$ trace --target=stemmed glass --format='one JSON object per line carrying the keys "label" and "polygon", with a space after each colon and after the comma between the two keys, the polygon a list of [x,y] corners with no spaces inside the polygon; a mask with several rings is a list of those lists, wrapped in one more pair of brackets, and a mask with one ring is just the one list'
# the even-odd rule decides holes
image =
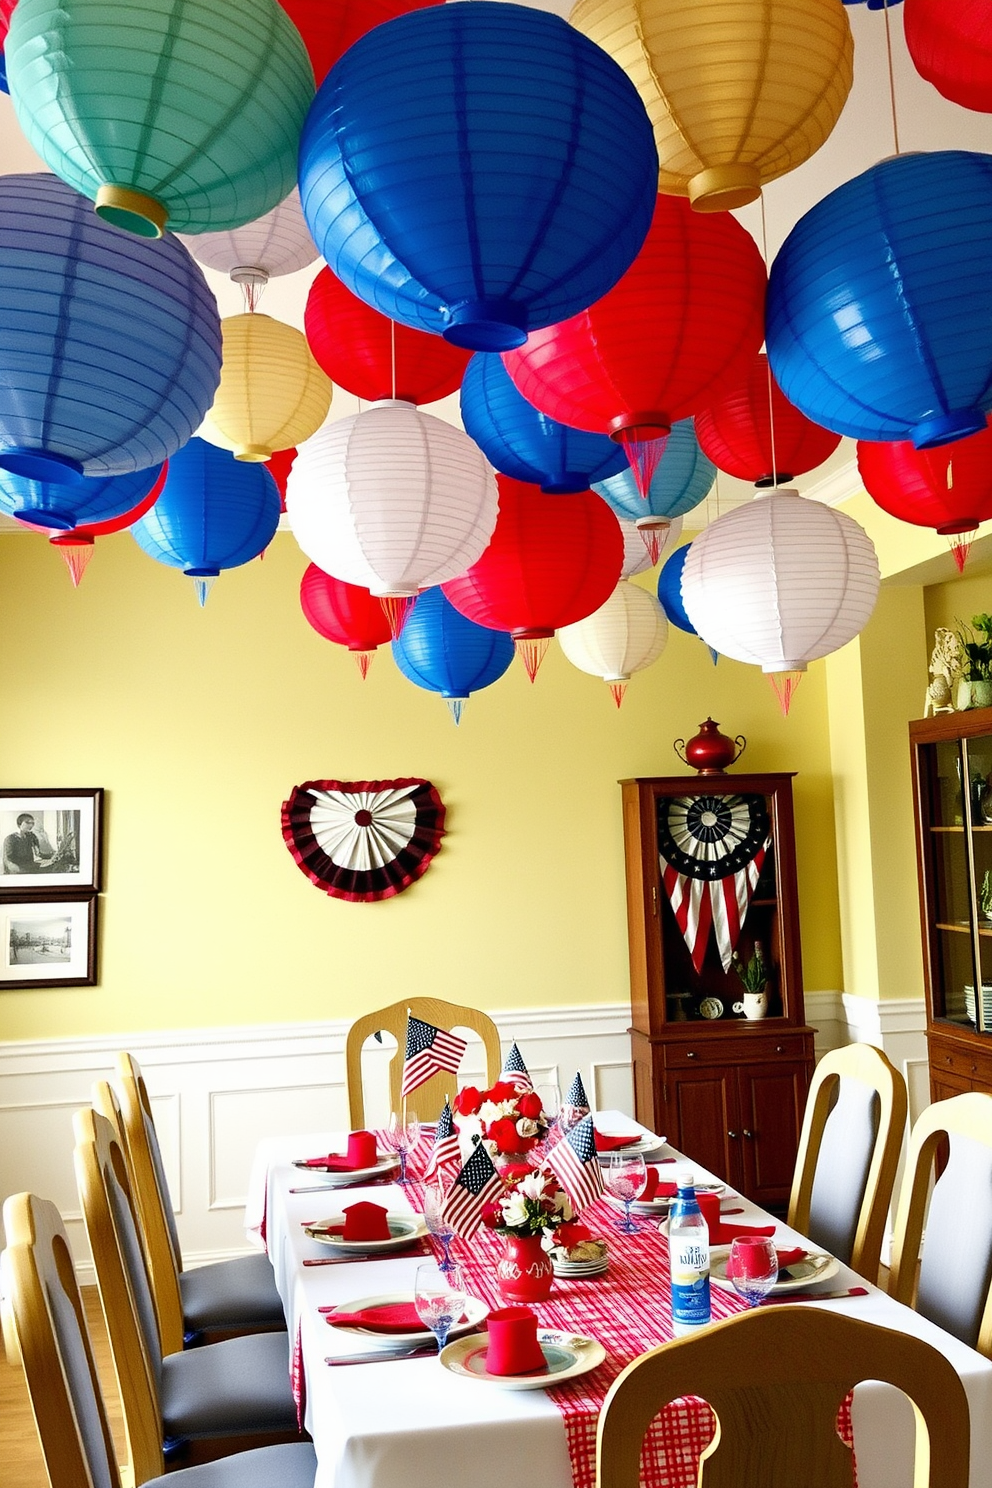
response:
{"label": "stemmed glass", "polygon": [[647,1181],[646,1163],[642,1153],[632,1154],[621,1152],[612,1152],[605,1179],[607,1189],[615,1197],[621,1200],[625,1207],[625,1215],[618,1227],[623,1233],[637,1233],[641,1229],[631,1218],[631,1205],[644,1191]]}
{"label": "stemmed glass", "polygon": [[445,1346],[452,1326],[463,1316],[467,1293],[460,1269],[455,1263],[444,1273],[432,1263],[418,1265],[416,1272],[414,1295],[415,1306],[419,1319],[430,1328],[437,1340],[439,1355]]}
{"label": "stemmed glass", "polygon": [[561,1092],[557,1083],[546,1083],[535,1086],[535,1093],[541,1098],[542,1110],[548,1121],[547,1129],[542,1139],[542,1152],[547,1153],[554,1144],[558,1129],[561,1100]]}
{"label": "stemmed glass", "polygon": [[443,1257],[439,1264],[439,1270],[448,1274],[455,1266],[450,1257],[450,1244],[455,1232],[449,1222],[443,1216],[442,1210],[446,1195],[443,1187],[427,1184],[424,1189],[424,1217],[429,1233],[441,1243],[443,1248]]}
{"label": "stemmed glass", "polygon": [[751,1309],[758,1306],[771,1291],[777,1279],[779,1269],[776,1249],[773,1239],[762,1237],[737,1237],[732,1243],[726,1269],[726,1273],[738,1294],[744,1298]]}
{"label": "stemmed glass", "polygon": [[406,1184],[408,1180],[406,1174],[408,1153],[416,1147],[420,1136],[420,1123],[417,1116],[403,1111],[391,1113],[388,1128],[389,1137],[399,1156],[400,1164],[399,1184]]}

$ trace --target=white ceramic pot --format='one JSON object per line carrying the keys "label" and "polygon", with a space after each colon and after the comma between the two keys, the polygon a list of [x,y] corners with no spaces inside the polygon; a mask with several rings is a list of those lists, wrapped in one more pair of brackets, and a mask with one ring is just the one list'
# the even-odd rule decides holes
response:
{"label": "white ceramic pot", "polygon": [[744,992],[742,1001],[734,1003],[733,1008],[734,1013],[742,1013],[747,1020],[757,1020],[766,1018],[768,1010],[768,994],[766,989],[759,992]]}

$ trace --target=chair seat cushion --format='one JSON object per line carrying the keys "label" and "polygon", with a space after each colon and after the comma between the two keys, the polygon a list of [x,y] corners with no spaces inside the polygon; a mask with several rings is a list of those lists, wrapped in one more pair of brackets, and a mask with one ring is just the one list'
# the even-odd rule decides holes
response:
{"label": "chair seat cushion", "polygon": [[317,1463],[313,1446],[308,1442],[267,1447],[237,1454],[216,1461],[179,1470],[146,1482],[143,1488],[313,1488]]}
{"label": "chair seat cushion", "polygon": [[179,1277],[185,1327],[191,1332],[223,1328],[246,1328],[272,1325],[285,1326],[284,1310],[277,1290],[271,1265],[267,1257],[260,1252],[184,1271]]}
{"label": "chair seat cushion", "polygon": [[161,1402],[165,1438],[187,1439],[297,1430],[297,1412],[290,1385],[288,1333],[266,1332],[224,1340],[204,1347],[166,1356],[162,1361]]}

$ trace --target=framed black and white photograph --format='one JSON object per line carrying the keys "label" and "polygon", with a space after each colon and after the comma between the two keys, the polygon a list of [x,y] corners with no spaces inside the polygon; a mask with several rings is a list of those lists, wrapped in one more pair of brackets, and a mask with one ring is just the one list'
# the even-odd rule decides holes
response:
{"label": "framed black and white photograph", "polygon": [[39,895],[17,899],[8,898],[0,902],[0,989],[96,985],[96,935],[97,895],[93,893],[77,897],[51,898]]}
{"label": "framed black and white photograph", "polygon": [[55,789],[45,790],[0,790],[0,895],[21,894],[31,889],[48,891],[60,888],[78,890],[99,890],[103,793],[102,789]]}

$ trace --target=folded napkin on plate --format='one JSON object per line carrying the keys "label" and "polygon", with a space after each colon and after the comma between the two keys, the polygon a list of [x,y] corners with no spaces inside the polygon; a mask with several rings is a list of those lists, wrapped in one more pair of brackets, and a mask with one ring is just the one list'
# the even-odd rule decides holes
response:
{"label": "folded napkin on plate", "polygon": [[419,1318],[414,1303],[395,1303],[368,1307],[352,1312],[339,1312],[327,1317],[327,1322],[336,1327],[359,1327],[372,1332],[395,1333],[420,1333],[429,1331],[428,1326]]}
{"label": "folded napkin on plate", "polygon": [[806,1259],[810,1252],[800,1246],[776,1251],[778,1263],[780,1270],[795,1264],[802,1260]]}
{"label": "folded napkin on plate", "polygon": [[386,1208],[368,1201],[360,1201],[344,1208],[343,1238],[347,1241],[372,1241],[387,1240],[392,1237],[387,1218],[388,1212]]}
{"label": "folded napkin on plate", "polygon": [[639,1201],[646,1202],[659,1198],[668,1198],[675,1197],[677,1190],[677,1184],[670,1182],[662,1182],[658,1168],[649,1164],[646,1169],[647,1181]]}
{"label": "folded napkin on plate", "polygon": [[375,1166],[377,1161],[376,1138],[366,1130],[349,1133],[347,1154],[332,1154],[303,1160],[304,1166],[335,1171],[352,1171]]}
{"label": "folded napkin on plate", "polygon": [[[741,1225],[730,1222],[722,1223],[711,1226],[709,1236],[711,1245],[730,1245],[735,1238],[771,1237],[775,1232],[775,1225],[761,1226]],[[800,1256],[806,1252],[798,1252]]]}
{"label": "folded napkin on plate", "polygon": [[606,1134],[594,1129],[594,1139],[597,1152],[608,1152],[635,1145],[640,1139],[640,1133],[621,1135],[614,1135]]}

